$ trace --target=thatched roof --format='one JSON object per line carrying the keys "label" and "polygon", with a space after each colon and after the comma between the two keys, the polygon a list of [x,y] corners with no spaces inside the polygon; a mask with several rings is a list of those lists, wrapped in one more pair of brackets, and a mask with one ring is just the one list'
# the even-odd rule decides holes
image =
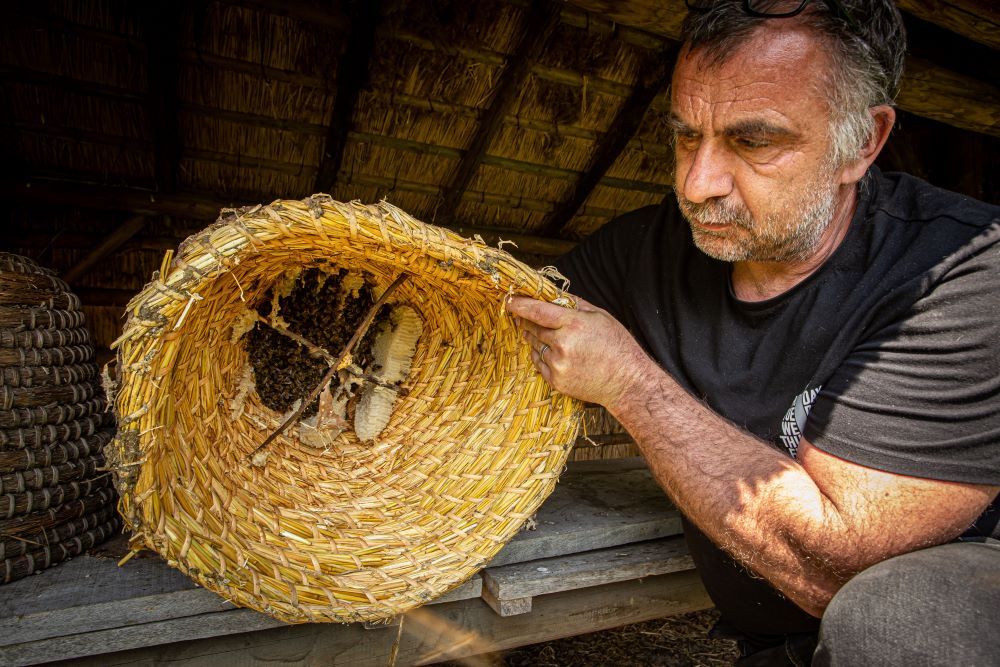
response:
{"label": "thatched roof", "polygon": [[[104,345],[116,336],[120,305],[148,279],[165,249],[214,220],[219,208],[327,192],[337,199],[388,200],[421,219],[473,233],[519,240],[522,254],[537,262],[560,253],[620,212],[660,201],[670,188],[672,159],[665,119],[668,109],[667,86],[683,5],[681,0],[570,0],[569,4],[535,0],[362,0],[330,3],[317,0],[226,0],[148,3],[137,0],[51,0],[5,9],[2,50],[5,226],[2,249],[27,254],[65,274],[91,307],[91,326]],[[989,200],[998,198],[996,155],[1000,140],[1000,91],[997,87],[1000,12],[990,0],[899,0],[909,25],[913,52],[901,97],[902,125],[882,160]]]}

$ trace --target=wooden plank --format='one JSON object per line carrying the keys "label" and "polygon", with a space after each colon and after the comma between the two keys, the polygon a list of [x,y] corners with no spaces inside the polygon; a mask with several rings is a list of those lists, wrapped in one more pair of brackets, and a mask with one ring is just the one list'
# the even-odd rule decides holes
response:
{"label": "wooden plank", "polygon": [[[236,611],[236,607],[214,592],[198,587],[195,582],[156,557],[134,559],[119,569],[114,560],[83,556],[51,570],[59,576],[40,576],[25,578],[6,587],[0,605],[0,644],[32,642],[49,638],[88,633],[227,611]],[[436,604],[481,597],[482,577],[477,575],[428,604]]]}
{"label": "wooden plank", "polygon": [[153,646],[166,643],[216,637],[281,627],[283,623],[254,611],[243,608],[226,611],[189,616],[148,623],[141,623],[80,634],[65,635],[0,647],[0,664],[16,665],[27,665],[131,649],[142,646]]}
{"label": "wooden plank", "polygon": [[[137,623],[154,623],[193,615],[233,610],[221,597],[197,587],[193,581],[156,558],[136,558],[120,569],[113,560],[86,556],[5,586],[0,603],[0,644],[22,643],[57,636],[105,630]],[[547,558],[677,534],[680,530],[679,518],[639,459],[612,461],[572,462],[558,485],[536,516],[538,530],[521,532],[493,559],[492,567],[541,558]],[[444,600],[478,596],[483,585],[477,576],[446,596]]]}
{"label": "wooden plank", "polygon": [[[947,123],[954,126],[1000,137],[1000,89],[991,83],[970,78],[935,65],[908,58],[898,104],[903,110]],[[642,29],[675,40],[680,38],[680,27],[686,12],[684,0],[568,0],[568,4],[613,20],[624,25]]]}
{"label": "wooden plank", "polygon": [[502,617],[506,617],[519,615],[531,612],[532,608],[532,597],[505,598],[501,599],[490,589],[485,588],[482,595],[483,601],[487,603],[493,611]]}
{"label": "wooden plank", "polygon": [[498,600],[511,600],[599,585],[692,569],[694,565],[683,537],[679,536],[581,553],[573,555],[488,568],[482,572],[485,589]]}
{"label": "wooden plank", "polygon": [[233,607],[215,594],[198,587],[191,579],[158,558],[135,558],[125,567],[119,568],[113,559],[84,556],[69,561],[33,577],[28,577],[6,586],[0,604],[0,643],[31,641],[66,634],[72,634],[172,618],[178,615],[193,615]]}
{"label": "wooden plank", "polygon": [[583,461],[570,463],[554,492],[543,504],[536,515],[537,530],[519,532],[487,566],[492,567],[615,546],[682,534],[680,515],[653,480],[641,459],[635,458],[621,461]]}
{"label": "wooden plank", "polygon": [[[396,666],[431,664],[624,625],[707,608],[712,606],[695,572],[684,572],[537,597],[530,613],[502,618],[480,600],[469,600],[418,609],[405,615]],[[365,631],[360,625],[308,624],[138,649],[110,655],[97,655],[68,663],[74,667],[108,667],[127,665],[182,663],[188,667],[215,667],[221,664],[236,664],[244,666],[325,664],[335,667],[385,667],[397,633]],[[24,664],[37,662],[39,646],[20,646],[18,650],[0,654],[0,660]],[[51,645],[47,655],[67,655],[63,647]],[[109,651],[123,643],[108,634]],[[155,638],[151,626],[145,626],[149,637]]]}
{"label": "wooden plank", "polygon": [[368,0],[349,4],[351,26],[345,51],[339,59],[336,74],[337,92],[329,123],[323,158],[319,166],[314,183],[314,192],[332,192],[333,188],[341,167],[349,133],[353,128],[353,118],[360,94],[368,82],[370,66],[381,9],[381,0]]}
{"label": "wooden plank", "polygon": [[178,116],[178,54],[180,35],[181,13],[184,3],[173,0],[148,0],[140,5],[140,14],[146,36],[146,58],[148,101],[154,146],[154,176],[158,191],[171,193],[177,190],[177,174],[180,156],[180,136]]}
{"label": "wooden plank", "polygon": [[512,107],[529,73],[532,62],[538,59],[559,23],[559,8],[550,0],[532,0],[525,23],[526,27],[516,47],[507,61],[489,108],[483,115],[476,133],[455,169],[449,182],[443,189],[442,203],[438,211],[439,218],[446,222],[451,222],[469,184],[476,173],[484,155],[502,127],[504,119]]}
{"label": "wooden plank", "polygon": [[929,62],[911,57],[906,62],[906,72],[897,101],[901,109],[958,127],[1000,137],[1000,87],[982,82],[976,79],[940,68]]}
{"label": "wooden plank", "polygon": [[995,49],[1000,49],[1000,11],[995,0],[916,0],[897,0],[897,7],[921,19],[935,24],[957,34]]}
{"label": "wooden plank", "polygon": [[63,274],[62,278],[71,285],[84,275],[95,265],[114,253],[143,229],[146,224],[146,216],[133,216],[123,222],[95,248]]}
{"label": "wooden plank", "polygon": [[470,579],[454,589],[431,601],[427,604],[439,604],[468,599],[472,599],[481,597],[483,586],[483,582],[481,574],[477,573]]}
{"label": "wooden plank", "polygon": [[[216,219],[221,208],[241,206],[260,202],[235,201],[220,199],[210,199],[188,194],[158,195],[146,190],[89,186],[75,183],[38,180],[26,181],[0,181],[0,198],[13,201],[32,202],[49,205],[59,205],[101,210],[122,211],[148,215],[164,214],[190,220],[202,220],[206,225]],[[451,227],[470,237],[476,234],[489,238],[500,235],[504,238],[518,238],[518,248],[523,252],[550,255],[561,254],[576,244],[525,234],[508,234],[500,229],[468,225],[465,221],[456,221]],[[373,181],[377,186],[383,182]]]}

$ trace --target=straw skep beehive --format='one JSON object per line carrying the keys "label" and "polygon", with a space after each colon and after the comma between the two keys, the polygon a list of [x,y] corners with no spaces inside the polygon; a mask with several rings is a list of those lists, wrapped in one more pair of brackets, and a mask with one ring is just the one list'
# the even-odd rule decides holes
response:
{"label": "straw skep beehive", "polygon": [[[563,295],[548,279],[497,249],[420,222],[389,204],[342,203],[320,196],[224,212],[217,223],[183,242],[175,258],[168,254],[158,275],[129,305],[124,333],[117,342],[117,436],[110,449],[124,516],[133,533],[133,548],[150,547],[201,584],[230,600],[289,622],[374,620],[390,617],[437,597],[475,574],[518,530],[555,486],[576,435],[582,409],[577,401],[552,391],[531,365],[528,350],[502,304],[511,293],[558,301]],[[379,357],[386,340],[409,326],[402,362]],[[362,414],[389,391],[388,422],[362,427]],[[350,355],[338,359],[346,338],[364,331],[362,312],[375,320]],[[323,375],[334,378],[316,402],[308,395]],[[274,438],[283,421],[292,424]]]}
{"label": "straw skep beehive", "polygon": [[103,446],[112,438],[111,416],[107,412],[80,303],[64,282],[28,258],[0,252],[0,564],[0,583],[8,583],[77,555],[115,533],[121,524],[114,510],[114,494],[110,474],[104,471]]}

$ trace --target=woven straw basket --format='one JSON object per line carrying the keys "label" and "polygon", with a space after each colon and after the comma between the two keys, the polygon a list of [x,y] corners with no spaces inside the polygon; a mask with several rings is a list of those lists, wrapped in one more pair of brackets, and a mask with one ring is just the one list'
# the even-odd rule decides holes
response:
{"label": "woven straw basket", "polygon": [[118,531],[121,523],[114,511],[114,493],[102,450],[114,432],[99,383],[89,336],[79,302],[66,283],[28,258],[0,252],[0,583],[9,583],[78,555]]}
{"label": "woven straw basket", "polygon": [[[125,331],[117,342],[119,434],[108,449],[121,497],[120,510],[133,531],[133,548],[150,547],[201,584],[239,605],[254,608],[287,622],[376,620],[391,617],[430,600],[465,581],[494,556],[553,489],[576,436],[582,410],[579,402],[552,391],[531,366],[528,350],[502,304],[511,293],[558,301],[562,295],[545,277],[499,250],[420,222],[389,205],[344,204],[318,194],[303,201],[284,201],[224,213],[217,223],[183,243],[177,255],[129,305]],[[302,424],[294,424],[267,446],[263,462],[252,455],[287,416],[270,409],[247,383],[248,354],[241,334],[248,312],[291,272],[313,266],[364,270],[378,293],[405,271],[409,276],[388,301],[410,305],[424,322],[410,371],[386,428],[373,440],[361,442],[349,428],[320,446],[304,442]]]}

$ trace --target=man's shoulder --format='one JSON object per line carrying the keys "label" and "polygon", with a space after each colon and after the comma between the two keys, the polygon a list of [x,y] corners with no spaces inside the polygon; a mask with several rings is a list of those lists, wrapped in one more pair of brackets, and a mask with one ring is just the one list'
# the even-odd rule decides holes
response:
{"label": "man's shoulder", "polygon": [[991,251],[1000,247],[1000,207],[934,186],[918,178],[902,173],[881,173],[873,169],[873,179],[864,186],[872,188],[864,215],[865,222],[859,231],[866,251],[860,260],[871,270],[899,277],[926,276],[933,283],[935,279],[970,261],[980,266],[1000,264],[1000,253]]}
{"label": "man's shoulder", "polygon": [[977,227],[984,227],[1000,221],[1000,206],[987,203],[966,195],[940,188],[912,175],[900,172],[882,172],[873,168],[872,173],[874,187],[878,189],[869,206],[870,213],[881,214],[897,220],[916,223],[937,221],[950,222]]}

